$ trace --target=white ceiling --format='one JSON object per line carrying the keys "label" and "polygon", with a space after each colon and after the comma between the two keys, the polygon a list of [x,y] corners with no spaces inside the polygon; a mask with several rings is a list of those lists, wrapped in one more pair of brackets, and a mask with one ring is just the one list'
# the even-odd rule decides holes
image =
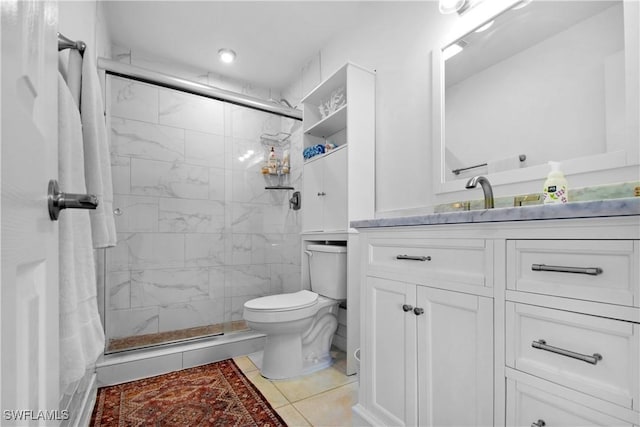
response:
{"label": "white ceiling", "polygon": [[[105,6],[106,23],[114,44],[193,68],[210,71],[268,88],[281,89],[287,86],[310,58],[333,36],[352,26],[366,8],[376,7],[374,2],[298,1],[106,1]],[[224,64],[218,60],[217,50],[224,47],[237,51],[236,63]]]}

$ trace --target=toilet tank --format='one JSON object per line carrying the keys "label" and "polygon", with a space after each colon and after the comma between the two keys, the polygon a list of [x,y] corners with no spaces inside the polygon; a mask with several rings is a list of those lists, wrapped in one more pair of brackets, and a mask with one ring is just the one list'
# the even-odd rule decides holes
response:
{"label": "toilet tank", "polygon": [[347,298],[347,248],[344,246],[326,245],[310,245],[307,247],[309,263],[311,290],[321,295],[338,300],[342,300]]}

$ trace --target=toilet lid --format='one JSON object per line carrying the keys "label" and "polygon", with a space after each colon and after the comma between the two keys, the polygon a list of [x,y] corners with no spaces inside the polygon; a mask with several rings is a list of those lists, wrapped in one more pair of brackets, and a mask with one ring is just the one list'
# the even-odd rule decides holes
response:
{"label": "toilet lid", "polygon": [[303,290],[298,292],[272,295],[258,298],[247,301],[244,305],[245,308],[251,310],[276,311],[284,311],[305,308],[316,304],[318,299],[318,294],[307,290]]}

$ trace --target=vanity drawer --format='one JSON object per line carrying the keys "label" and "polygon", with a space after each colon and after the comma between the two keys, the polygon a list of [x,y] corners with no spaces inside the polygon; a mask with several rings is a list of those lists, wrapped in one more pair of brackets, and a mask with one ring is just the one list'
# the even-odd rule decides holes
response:
{"label": "vanity drawer", "polygon": [[506,426],[538,426],[542,425],[551,426],[633,426],[633,422],[626,421],[598,410],[603,405],[593,399],[568,389],[546,382],[534,379],[529,381],[521,379],[507,378]]}
{"label": "vanity drawer", "polygon": [[628,322],[517,303],[506,302],[506,364],[510,367],[565,386],[626,408],[638,410],[639,363],[638,354],[640,348],[639,329],[640,325]]}
{"label": "vanity drawer", "polygon": [[413,276],[423,284],[427,285],[448,282],[479,286],[491,286],[492,253],[484,239],[372,239],[369,243],[368,263],[371,267]]}
{"label": "vanity drawer", "polygon": [[630,240],[509,240],[507,244],[507,288],[520,291],[638,307],[639,301],[640,279],[638,275],[640,252],[638,248],[638,241]]}

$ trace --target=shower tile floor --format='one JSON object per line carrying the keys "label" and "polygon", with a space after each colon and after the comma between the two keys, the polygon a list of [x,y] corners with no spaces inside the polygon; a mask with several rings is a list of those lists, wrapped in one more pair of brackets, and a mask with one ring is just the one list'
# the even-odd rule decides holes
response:
{"label": "shower tile floor", "polygon": [[[136,349],[162,344],[203,337],[220,334],[224,332],[224,324],[211,325],[158,333],[148,334],[136,336],[110,339],[107,348],[107,353]],[[248,326],[244,320],[231,322],[230,329],[226,332],[234,332],[247,330]]]}
{"label": "shower tile floor", "polygon": [[234,361],[252,383],[256,386],[289,426],[351,426],[351,407],[357,402],[358,394],[358,384],[356,375],[346,376],[346,355],[343,351],[334,350],[331,355],[336,359],[334,364],[330,367],[305,376],[288,380],[269,380],[261,376],[258,369],[248,356],[235,357]]}

